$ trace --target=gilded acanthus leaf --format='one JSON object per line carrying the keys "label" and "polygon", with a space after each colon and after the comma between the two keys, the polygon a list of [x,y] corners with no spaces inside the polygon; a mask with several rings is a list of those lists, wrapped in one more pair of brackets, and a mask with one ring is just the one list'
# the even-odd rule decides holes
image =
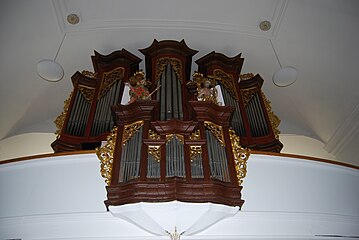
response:
{"label": "gilded acanthus leaf", "polygon": [[246,164],[250,154],[249,150],[244,148],[240,145],[240,137],[236,135],[235,131],[231,129],[230,128],[229,133],[231,142],[232,150],[234,157],[236,173],[237,173],[238,184],[241,185],[243,181],[243,179],[246,175],[247,171],[247,167]]}
{"label": "gilded acanthus leaf", "polygon": [[117,127],[114,127],[111,132],[107,138],[107,142],[104,146],[100,148],[96,148],[96,154],[100,160],[101,161],[101,165],[100,169],[101,175],[105,180],[106,184],[109,185],[111,181],[113,164],[113,160],[114,156],[113,156],[116,143],[117,133]]}
{"label": "gilded acanthus leaf", "polygon": [[217,139],[221,144],[223,146],[225,146],[225,144],[223,130],[222,126],[218,125],[215,124],[209,121],[204,121],[204,124],[207,129],[211,131],[211,132]]}
{"label": "gilded acanthus leaf", "polygon": [[272,110],[271,103],[267,98],[263,92],[262,93],[263,99],[265,107],[267,111],[268,115],[272,128],[274,134],[276,139],[279,139],[279,136],[280,132],[279,127],[281,120],[276,116]]}
{"label": "gilded acanthus leaf", "polygon": [[64,101],[64,105],[62,113],[54,120],[55,126],[56,124],[57,130],[56,129],[55,133],[57,136],[58,139],[60,135],[65,121],[68,110],[71,100],[73,93],[74,92],[71,92],[69,98]]}

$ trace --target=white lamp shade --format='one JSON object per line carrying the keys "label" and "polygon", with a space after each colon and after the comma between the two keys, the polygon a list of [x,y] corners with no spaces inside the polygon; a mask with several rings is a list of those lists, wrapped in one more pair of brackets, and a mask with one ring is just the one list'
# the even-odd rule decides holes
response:
{"label": "white lamp shade", "polygon": [[39,76],[45,80],[50,82],[54,82],[58,81],[62,79],[64,75],[64,71],[61,65],[54,61],[49,59],[45,59],[40,61],[39,61],[37,65],[37,72]]}
{"label": "white lamp shade", "polygon": [[275,72],[272,78],[273,83],[277,86],[281,87],[285,87],[290,85],[294,83],[297,79],[297,75],[298,75],[296,68],[292,67],[281,67],[280,69]]}

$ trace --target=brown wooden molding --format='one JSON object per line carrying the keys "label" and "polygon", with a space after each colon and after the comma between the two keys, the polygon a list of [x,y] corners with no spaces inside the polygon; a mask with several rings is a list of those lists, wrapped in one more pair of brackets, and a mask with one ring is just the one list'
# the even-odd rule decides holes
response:
{"label": "brown wooden molding", "polygon": [[[265,155],[283,157],[293,158],[312,161],[321,162],[336,165],[342,166],[354,169],[359,170],[359,166],[354,165],[342,162],[338,162],[338,161],[320,158],[302,155],[294,154],[283,153],[267,152],[262,151],[252,150],[250,155]],[[27,156],[17,158],[2,160],[0,160],[0,165],[11,163],[38,159],[52,157],[72,155],[83,154],[88,154],[95,153],[95,150],[83,150],[79,151],[65,152],[43,154]]]}
{"label": "brown wooden molding", "polygon": [[294,158],[304,160],[308,160],[313,161],[326,163],[336,165],[347,167],[359,170],[359,166],[354,165],[346,163],[333,160],[326,159],[308,156],[302,155],[293,154],[283,153],[269,152],[253,150],[252,149],[251,154],[256,155],[256,154],[282,157]]}
{"label": "brown wooden molding", "polygon": [[5,164],[19,162],[25,161],[34,160],[45,158],[55,157],[62,156],[67,156],[85,154],[95,154],[95,150],[82,150],[80,151],[63,152],[55,153],[51,153],[35,155],[21,157],[10,159],[4,160],[0,160],[0,165]]}
{"label": "brown wooden molding", "polygon": [[185,178],[178,178],[168,178],[164,181],[140,181],[137,179],[130,182],[112,186],[107,186],[108,198],[105,202],[107,207],[111,205],[113,206],[141,202],[166,202],[176,200],[186,202],[209,202],[228,205],[231,206],[242,206],[244,202],[241,198],[241,192],[242,186],[239,186],[214,180],[207,181],[203,180],[195,180],[188,183]]}

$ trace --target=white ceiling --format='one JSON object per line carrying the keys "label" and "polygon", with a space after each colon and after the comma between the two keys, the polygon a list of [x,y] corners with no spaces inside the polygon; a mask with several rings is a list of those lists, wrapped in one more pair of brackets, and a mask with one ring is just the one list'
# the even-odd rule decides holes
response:
{"label": "white ceiling", "polygon": [[[92,70],[91,56],[95,50],[104,55],[123,48],[142,58],[144,56],[137,50],[149,46],[154,39],[160,40],[171,39],[180,40],[184,39],[189,47],[200,52],[194,56],[194,61],[212,51],[220,52],[232,57],[241,52],[245,60],[242,73],[251,72],[260,74],[265,81],[263,89],[267,96],[271,100],[274,111],[282,121],[280,128],[282,133],[304,135],[323,141],[326,150],[336,155],[339,160],[359,165],[359,159],[356,154],[359,143],[359,87],[357,71],[359,64],[359,1],[311,0],[228,0],[224,1],[210,0],[137,0],[108,0],[104,1],[90,0],[56,0],[52,1],[40,0],[2,0],[0,4],[1,51],[0,130],[0,140],[15,135],[28,132],[55,132],[53,121],[62,110],[63,102],[72,90],[71,77],[76,71]],[[58,83],[49,83],[37,76],[36,65],[39,60],[55,58],[63,37],[65,37],[56,59],[65,68],[65,78]],[[299,73],[298,80],[293,85],[283,88],[276,87],[271,81],[272,75],[279,67],[269,40],[272,41],[282,65],[296,67]],[[80,16],[80,24],[70,25],[66,20],[67,14],[75,13]],[[260,31],[258,24],[265,19],[272,23],[272,28],[266,32]]]}

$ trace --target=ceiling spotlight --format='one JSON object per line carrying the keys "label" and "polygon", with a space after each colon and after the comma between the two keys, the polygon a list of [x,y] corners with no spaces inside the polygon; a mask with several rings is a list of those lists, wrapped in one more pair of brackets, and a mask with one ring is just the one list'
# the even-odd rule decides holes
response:
{"label": "ceiling spotlight", "polygon": [[280,62],[279,58],[271,40],[269,39],[270,42],[275,55],[280,67],[274,74],[272,77],[272,80],[275,85],[279,87],[286,87],[291,85],[297,80],[297,76],[298,74],[297,69],[291,66],[285,66],[283,67]]}
{"label": "ceiling spotlight", "polygon": [[261,21],[259,25],[259,27],[262,31],[266,31],[270,30],[271,26],[271,22],[266,20],[265,21]]}
{"label": "ceiling spotlight", "polygon": [[46,59],[40,60],[37,64],[37,72],[40,77],[45,80],[49,82],[55,82],[59,81],[63,78],[64,74],[64,70],[60,64],[56,62],[56,59],[64,41],[66,34],[66,32],[63,37],[59,47],[56,53],[54,60],[50,59]]}
{"label": "ceiling spotlight", "polygon": [[74,13],[70,14],[67,16],[67,19],[68,23],[73,24],[71,25],[75,25],[79,23],[80,19],[78,15]]}

